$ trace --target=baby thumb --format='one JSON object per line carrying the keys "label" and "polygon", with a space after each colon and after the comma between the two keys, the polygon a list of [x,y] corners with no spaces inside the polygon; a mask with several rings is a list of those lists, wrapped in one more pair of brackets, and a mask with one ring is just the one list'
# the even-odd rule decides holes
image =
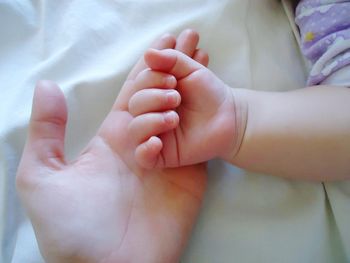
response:
{"label": "baby thumb", "polygon": [[50,81],[44,80],[38,82],[34,94],[32,112],[29,127],[29,133],[23,158],[29,158],[28,153],[33,158],[47,166],[51,167],[55,167],[64,163],[64,144],[65,130],[67,119],[67,108],[65,99],[63,93],[57,85]]}
{"label": "baby thumb", "polygon": [[188,76],[194,72],[205,67],[194,60],[181,52],[173,49],[168,49],[160,50],[150,49],[145,52],[144,59],[147,65],[153,70],[164,72],[175,76],[179,80]]}

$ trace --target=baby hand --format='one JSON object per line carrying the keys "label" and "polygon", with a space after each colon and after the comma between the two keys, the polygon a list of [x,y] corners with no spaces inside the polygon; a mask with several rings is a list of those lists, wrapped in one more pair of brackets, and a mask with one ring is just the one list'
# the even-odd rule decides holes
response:
{"label": "baby hand", "polygon": [[[175,50],[159,50],[149,49],[144,56],[146,64],[152,69],[141,73],[139,77],[140,83],[137,85],[143,87],[132,96],[129,102],[129,111],[134,117],[129,126],[129,131],[137,146],[135,153],[136,160],[141,166],[149,168],[156,167],[174,167],[188,165],[203,162],[216,157],[227,159],[236,151],[241,140],[244,126],[237,115],[239,111],[232,90],[208,69],[184,54]],[[159,83],[161,77],[163,82]]]}
{"label": "baby hand", "polygon": [[[204,164],[171,169],[146,170],[134,163],[134,146],[126,129],[133,118],[127,108],[130,98],[138,87],[134,84],[136,76],[150,78],[154,87],[163,87],[162,80],[167,78],[168,74],[164,73],[154,74],[149,71],[140,74],[146,67],[143,57],[134,67],[118,96],[112,109],[108,114],[98,131],[81,154],[74,161],[66,161],[64,153],[64,142],[67,117],[67,109],[64,96],[57,85],[48,81],[40,82],[35,91],[28,138],[17,173],[17,188],[23,204],[32,222],[41,252],[46,262],[153,262],[178,262],[186,243],[200,206],[206,182],[206,172]],[[196,49],[199,36],[188,30],[181,33],[177,39],[168,35],[155,42],[154,48],[175,48],[199,60]],[[177,84],[172,76],[165,87],[170,88]],[[171,107],[177,107],[175,102]]]}

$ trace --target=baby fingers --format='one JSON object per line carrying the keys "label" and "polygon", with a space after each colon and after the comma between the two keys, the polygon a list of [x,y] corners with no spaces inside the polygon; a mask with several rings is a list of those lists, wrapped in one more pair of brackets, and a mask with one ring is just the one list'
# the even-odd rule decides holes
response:
{"label": "baby fingers", "polygon": [[136,160],[140,166],[145,167],[143,168],[151,169],[157,167],[162,160],[160,157],[161,157],[160,153],[162,149],[162,142],[158,137],[154,136],[148,139],[148,140],[141,144],[136,148],[135,155]]}
{"label": "baby fingers", "polygon": [[135,93],[140,90],[147,88],[154,88],[171,89],[175,88],[177,84],[176,78],[173,75],[149,69],[145,69],[138,74],[132,85],[133,85],[133,93]]}
{"label": "baby fingers", "polygon": [[135,93],[131,98],[128,105],[129,111],[133,116],[135,116],[149,112],[162,112],[168,110],[174,109],[180,105],[181,98],[179,93],[175,90],[171,89],[144,89]]}
{"label": "baby fingers", "polygon": [[148,113],[135,117],[130,123],[128,127],[128,131],[136,144],[140,144],[144,142],[150,138],[150,137],[158,135],[166,132],[176,128],[179,122],[179,118],[178,114],[174,111],[168,111],[160,113]]}

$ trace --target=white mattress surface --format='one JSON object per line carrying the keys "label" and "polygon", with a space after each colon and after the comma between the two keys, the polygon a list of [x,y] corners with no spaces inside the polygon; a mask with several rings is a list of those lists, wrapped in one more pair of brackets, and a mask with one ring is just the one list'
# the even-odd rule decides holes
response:
{"label": "white mattress surface", "polygon": [[[0,0],[0,88],[1,92],[0,119],[0,262],[27,263],[42,263],[32,228],[19,203],[14,186],[15,174],[25,139],[34,86],[38,79],[51,79],[59,84],[67,97],[69,110],[69,123],[67,132],[66,149],[68,156],[74,157],[92,136],[110,108],[129,70],[153,39],[166,32],[178,33],[188,27],[196,29],[201,35],[200,46],[208,51],[211,58],[209,67],[230,86],[240,88],[281,91],[302,88],[305,82],[305,68],[289,22],[281,3],[276,0],[164,0],[104,0],[76,0],[48,1],[31,0]],[[319,183],[297,182],[240,170],[219,160],[209,162],[209,182],[203,208],[189,244],[180,262],[320,262],[350,262],[350,186],[348,182],[323,185]]]}

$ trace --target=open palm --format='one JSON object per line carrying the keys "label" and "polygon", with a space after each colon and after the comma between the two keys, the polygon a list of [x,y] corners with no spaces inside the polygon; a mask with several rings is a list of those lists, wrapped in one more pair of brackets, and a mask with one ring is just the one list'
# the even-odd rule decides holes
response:
{"label": "open palm", "polygon": [[[34,96],[33,109],[28,138],[17,175],[17,186],[23,203],[33,224],[41,251],[47,262],[177,262],[194,222],[200,206],[206,182],[206,173],[204,165],[165,170],[145,170],[136,165],[132,143],[126,128],[133,117],[127,111],[127,102],[133,94],[131,87],[134,76],[146,67],[142,59],[131,72],[114,105],[98,132],[78,158],[73,163],[68,163],[64,160],[63,149],[64,132],[67,114],[63,93],[52,82],[43,82],[39,83]],[[187,31],[180,35],[175,47],[175,40],[169,36],[161,39],[153,46],[158,49],[175,48],[192,56],[196,56],[195,50],[198,40],[191,32]]]}

